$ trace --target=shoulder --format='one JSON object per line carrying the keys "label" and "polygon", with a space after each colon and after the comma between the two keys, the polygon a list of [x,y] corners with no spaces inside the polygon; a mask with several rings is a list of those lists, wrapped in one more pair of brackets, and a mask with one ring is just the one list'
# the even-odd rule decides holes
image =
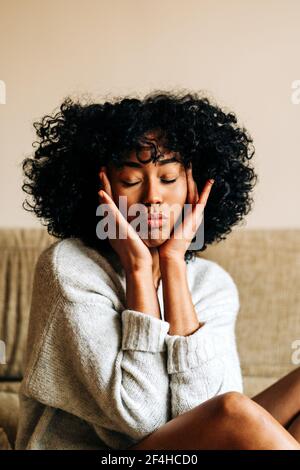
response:
{"label": "shoulder", "polygon": [[76,297],[77,293],[84,293],[109,295],[116,291],[118,286],[116,273],[113,267],[106,258],[97,250],[86,245],[78,238],[66,238],[56,242],[42,251],[37,261],[36,268],[36,279],[43,278],[54,288],[59,289],[63,295],[71,298]]}
{"label": "shoulder", "polygon": [[237,289],[235,282],[233,278],[228,271],[227,271],[217,262],[196,256],[194,261],[191,263],[192,269],[191,269],[193,276],[195,282],[204,281],[202,282],[209,283],[213,279],[218,286],[220,285],[228,288]]}
{"label": "shoulder", "polygon": [[226,270],[217,262],[196,256],[194,261],[192,261],[191,268],[191,286],[196,296],[208,299],[213,299],[217,302],[222,302],[230,303],[239,307],[239,295],[237,286],[231,274]]}
{"label": "shoulder", "polygon": [[101,274],[109,270],[110,266],[106,258],[94,249],[87,246],[78,238],[65,238],[54,243],[41,252],[37,262],[37,267],[42,270],[44,269],[52,271],[57,277],[62,279],[75,273],[83,277],[86,275],[91,276],[96,273]]}

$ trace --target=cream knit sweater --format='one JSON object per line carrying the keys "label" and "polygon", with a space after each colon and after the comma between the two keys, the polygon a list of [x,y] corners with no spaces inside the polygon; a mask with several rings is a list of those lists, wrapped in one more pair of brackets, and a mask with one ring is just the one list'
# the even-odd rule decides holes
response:
{"label": "cream knit sweater", "polygon": [[189,336],[168,335],[170,324],[164,320],[162,285],[160,280],[157,292],[163,319],[154,317],[147,313],[126,309],[126,283],[125,274],[116,254],[102,255],[76,238],[68,238],[56,242],[41,253],[36,266],[28,332],[27,349],[24,358],[24,376],[19,393],[20,403],[20,416],[15,449],[125,449],[138,442],[170,420],[216,395],[230,391],[243,391],[242,377],[235,336],[235,323],[239,308],[239,295],[233,279],[219,264],[199,257],[187,263],[188,282],[198,319],[206,324]]}

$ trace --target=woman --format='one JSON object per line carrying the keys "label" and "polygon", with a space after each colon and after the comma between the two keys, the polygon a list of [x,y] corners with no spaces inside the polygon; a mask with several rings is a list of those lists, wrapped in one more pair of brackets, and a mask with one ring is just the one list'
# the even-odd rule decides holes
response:
{"label": "woman", "polygon": [[[196,251],[203,251],[207,245],[224,238],[251,208],[251,193],[257,178],[249,163],[254,154],[251,138],[245,129],[238,126],[236,117],[197,94],[162,93],[158,92],[141,99],[127,98],[101,104],[82,105],[67,98],[55,116],[46,116],[34,126],[40,139],[33,158],[26,158],[23,165],[27,180],[22,188],[33,197],[33,204],[24,206],[46,221],[49,233],[61,239],[42,252],[36,266],[25,362],[25,372],[20,391],[20,417],[16,445],[19,449],[300,449],[299,392],[299,368],[251,399],[243,394],[243,384],[234,331],[239,305],[238,291],[231,276],[217,263],[197,257],[191,247],[196,238]],[[199,240],[198,232],[204,221],[205,208],[204,240]]]}

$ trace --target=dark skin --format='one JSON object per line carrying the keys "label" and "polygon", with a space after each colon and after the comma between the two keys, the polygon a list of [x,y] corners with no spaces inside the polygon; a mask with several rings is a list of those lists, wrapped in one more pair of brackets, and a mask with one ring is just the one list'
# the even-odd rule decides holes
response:
{"label": "dark skin", "polygon": [[[184,255],[199,226],[213,184],[207,181],[199,197],[196,183],[192,176],[192,170],[169,164],[165,165],[164,170],[168,169],[171,178],[177,177],[177,188],[163,185],[158,179],[162,177],[162,168],[150,162],[137,172],[130,170],[122,174],[112,167],[108,169],[103,167],[99,174],[104,197],[100,201],[109,204],[118,223],[128,230],[129,235],[126,240],[110,240],[111,244],[119,256],[126,273],[127,285],[127,307],[161,318],[156,288],[161,277],[163,286],[165,317],[170,323],[170,334],[189,335],[202,326],[195,312],[188,286]],[[131,449],[230,449],[234,448],[247,449],[289,449],[300,450],[300,369],[299,367],[259,394],[251,398],[237,392],[230,392],[215,397],[170,421]],[[130,225],[130,218],[125,220],[115,203],[120,195],[126,195],[129,201],[127,207],[137,202],[151,206],[177,203],[178,207],[170,227],[172,228],[180,213],[184,203],[190,203],[194,209],[178,228],[182,236],[174,239],[174,232],[161,230],[159,238],[142,240]],[[124,189],[120,180],[130,176],[138,184]],[[138,162],[136,155],[132,152],[129,161]],[[206,433],[199,432],[202,422]],[[241,419],[245,425],[241,427]],[[156,135],[148,134],[151,138]],[[143,289],[146,284],[149,288]]]}

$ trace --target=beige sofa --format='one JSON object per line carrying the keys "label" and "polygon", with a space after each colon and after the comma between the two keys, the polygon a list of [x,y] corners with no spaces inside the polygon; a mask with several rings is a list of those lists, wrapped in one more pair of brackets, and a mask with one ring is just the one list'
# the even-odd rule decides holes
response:
{"label": "beige sofa", "polygon": [[[238,286],[241,306],[236,328],[237,339],[244,380],[245,392],[248,396],[252,396],[265,388],[290,371],[298,366],[293,359],[293,343],[300,339],[300,230],[253,230],[237,228],[225,240],[210,247],[199,256],[216,261],[230,273]],[[0,336],[2,351],[5,355],[0,362],[0,448],[13,448],[18,420],[18,390],[22,374],[22,360],[26,339],[34,266],[40,252],[56,240],[48,235],[44,228],[40,229],[0,229]]]}

